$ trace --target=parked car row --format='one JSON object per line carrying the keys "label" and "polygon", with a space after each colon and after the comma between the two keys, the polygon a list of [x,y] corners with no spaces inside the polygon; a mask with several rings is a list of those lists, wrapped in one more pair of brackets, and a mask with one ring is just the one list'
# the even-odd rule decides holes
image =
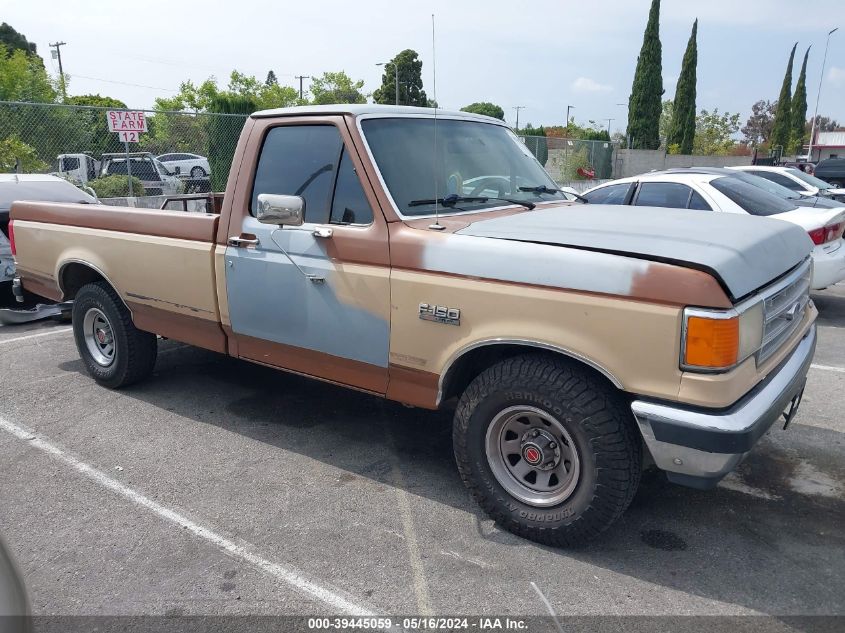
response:
{"label": "parked car row", "polygon": [[[588,190],[583,196],[589,203],[671,208],[765,216],[787,221],[800,226],[806,231],[814,245],[812,253],[814,268],[811,286],[814,290],[822,289],[845,279],[845,249],[843,245],[843,232],[845,228],[845,204],[819,195],[825,190],[821,187],[815,187],[815,195],[808,189],[802,189],[803,196],[771,179],[754,175],[757,170],[762,174],[780,176],[792,170],[779,168],[700,168],[692,167],[659,171],[613,181]],[[813,178],[799,171],[803,177]]]}

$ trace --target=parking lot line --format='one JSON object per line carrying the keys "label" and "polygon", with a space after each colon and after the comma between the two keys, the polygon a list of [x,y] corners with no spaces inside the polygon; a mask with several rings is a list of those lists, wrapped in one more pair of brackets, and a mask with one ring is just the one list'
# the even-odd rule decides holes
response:
{"label": "parking lot line", "polygon": [[59,329],[55,329],[45,332],[18,337],[10,339],[0,340],[0,345],[26,340],[62,333],[70,332],[74,328],[70,327],[67,327]]}
{"label": "parking lot line", "polygon": [[845,373],[845,368],[841,367],[813,364],[811,364],[811,368],[817,370],[830,371],[840,373]]}
{"label": "parking lot line", "polygon": [[305,594],[341,612],[359,616],[370,617],[376,614],[371,609],[352,602],[332,590],[304,577],[300,572],[271,561],[256,554],[249,548],[238,544],[227,538],[156,502],[137,491],[123,484],[90,465],[80,460],[33,432],[5,418],[0,415],[0,429],[57,459],[102,486],[122,496],[137,505],[149,510],[158,516],[221,548],[230,555],[254,566]]}

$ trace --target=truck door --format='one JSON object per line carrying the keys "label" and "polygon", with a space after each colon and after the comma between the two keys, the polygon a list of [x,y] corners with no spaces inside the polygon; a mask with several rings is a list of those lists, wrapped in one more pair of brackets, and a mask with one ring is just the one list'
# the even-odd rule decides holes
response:
{"label": "truck door", "polygon": [[[245,183],[240,176],[232,205],[225,269],[229,315],[239,356],[384,394],[387,384],[390,308],[387,227],[370,186],[362,181],[363,169],[342,117],[331,117],[332,123],[315,124],[305,119],[279,125],[279,120],[259,120],[249,139],[258,156]],[[306,201],[304,225],[280,227],[259,223],[253,215],[260,193],[299,195]],[[248,167],[246,158],[241,173]]]}

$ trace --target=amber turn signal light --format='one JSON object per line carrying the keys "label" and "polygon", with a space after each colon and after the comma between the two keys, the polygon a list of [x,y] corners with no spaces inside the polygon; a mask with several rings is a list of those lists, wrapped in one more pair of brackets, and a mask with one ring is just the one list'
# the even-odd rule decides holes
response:
{"label": "amber turn signal light", "polygon": [[739,317],[716,319],[697,316],[689,316],[687,320],[686,339],[686,344],[684,352],[684,361],[686,366],[717,369],[731,367],[737,363],[739,354],[740,336]]}

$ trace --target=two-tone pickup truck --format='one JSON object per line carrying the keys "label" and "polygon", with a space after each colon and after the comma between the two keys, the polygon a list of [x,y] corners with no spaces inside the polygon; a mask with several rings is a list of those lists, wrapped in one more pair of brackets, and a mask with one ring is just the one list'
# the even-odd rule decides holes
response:
{"label": "two-tone pickup truck", "polygon": [[76,345],[89,373],[103,386],[119,389],[148,376],[154,367],[158,335],[283,370],[303,374],[423,408],[455,407],[453,441],[458,470],[480,505],[502,526],[529,539],[558,546],[582,543],[608,527],[630,504],[644,466],[655,464],[675,483],[709,488],[730,472],[784,411],[794,417],[814,351],[816,310],[808,295],[811,241],[800,227],[776,220],[727,214],[700,214],[658,208],[634,215],[623,207],[584,204],[561,192],[521,141],[501,121],[469,114],[400,107],[355,105],[283,109],[252,114],[241,132],[220,214],[173,213],[86,205],[17,202],[12,210],[16,262],[23,289],[58,300],[74,300],[73,320]]}

